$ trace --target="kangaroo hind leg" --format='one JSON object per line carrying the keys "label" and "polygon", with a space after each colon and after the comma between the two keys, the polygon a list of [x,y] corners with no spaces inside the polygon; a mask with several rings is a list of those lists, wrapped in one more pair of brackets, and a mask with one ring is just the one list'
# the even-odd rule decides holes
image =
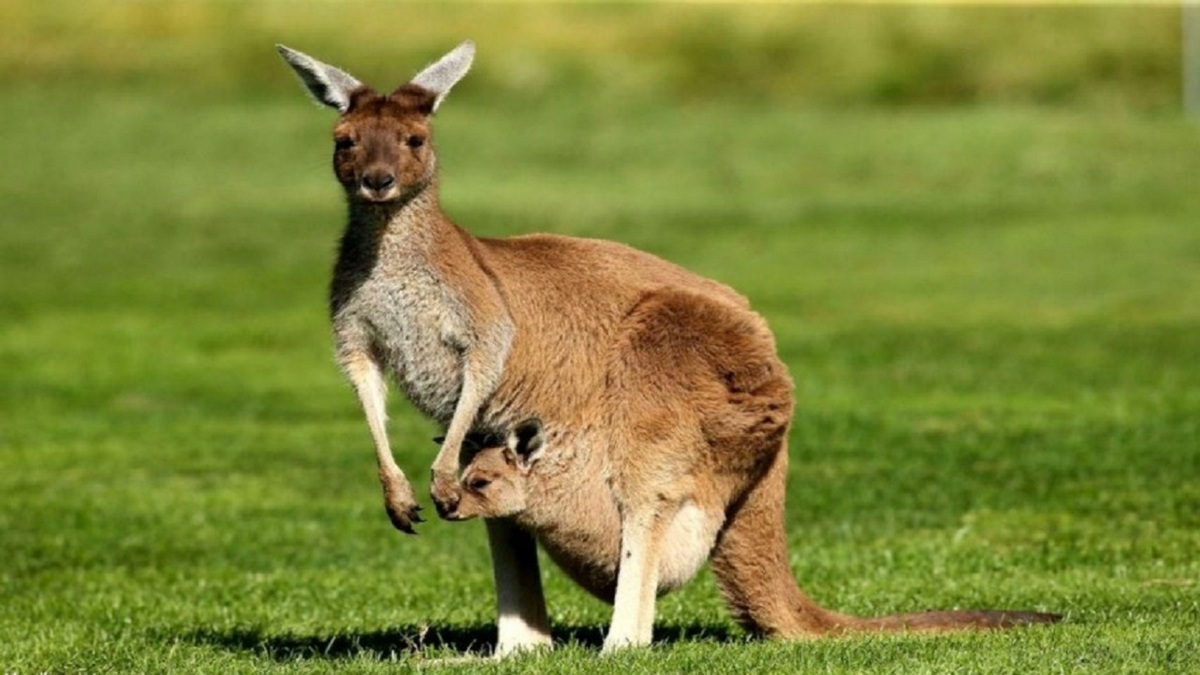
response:
{"label": "kangaroo hind leg", "polygon": [[534,538],[513,523],[503,519],[486,520],[489,545],[491,550],[497,598],[498,620],[498,636],[495,655],[501,657],[520,651],[552,645]]}
{"label": "kangaroo hind leg", "polygon": [[622,509],[622,525],[620,555],[612,621],[603,646],[604,653],[627,647],[649,645],[652,639],[653,627],[664,535],[669,524],[679,509],[679,502],[656,500],[652,503],[642,503]]}

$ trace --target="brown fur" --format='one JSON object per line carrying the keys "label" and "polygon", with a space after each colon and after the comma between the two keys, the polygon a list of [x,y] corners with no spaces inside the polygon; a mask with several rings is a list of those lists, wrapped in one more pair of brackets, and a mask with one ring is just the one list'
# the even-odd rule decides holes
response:
{"label": "brown fur", "polygon": [[[661,562],[674,554],[663,547],[681,518],[709,518],[694,524],[704,537],[723,588],[738,619],[758,632],[784,636],[826,633],[841,620],[805,599],[789,576],[782,524],[786,439],[793,405],[791,382],[765,323],[734,290],[649,254],[613,242],[547,235],[482,240],[451,223],[439,206],[429,115],[469,66],[473,47],[467,42],[414,78],[437,91],[410,83],[383,97],[343,72],[286,48],[280,50],[316,98],[343,113],[335,126],[334,170],[349,203],[349,216],[331,286],[331,308],[338,359],[360,398],[375,445],[387,513],[396,527],[409,532],[420,518],[410,484],[393,460],[385,428],[384,377],[391,376],[417,408],[447,430],[434,466],[432,495],[441,513],[454,513],[460,498],[457,474],[463,442],[471,430],[506,429],[535,414],[545,422],[548,456],[566,474],[603,476],[606,496],[619,518],[619,528],[605,525],[603,556],[584,551],[577,568],[597,563],[595,574],[614,598],[614,618],[605,649],[649,642]],[[499,596],[500,652],[549,642],[533,540],[498,521],[488,524]],[[570,529],[580,508],[571,508],[549,523]]]}
{"label": "brown fur", "polygon": [[[933,611],[868,618],[845,615],[821,607],[804,594],[790,577],[781,508],[788,456],[781,452],[745,498],[707,516],[721,525],[715,543],[688,530],[684,521],[667,533],[669,555],[660,560],[658,595],[670,592],[689,580],[703,560],[709,559],[727,605],[736,622],[752,632],[778,638],[793,638],[863,632],[932,632],[997,629],[1059,621],[1059,615],[1022,611]],[[553,561],[579,585],[598,598],[612,604],[620,561],[620,513],[604,473],[600,453],[576,453],[565,463],[559,453],[542,451],[540,437],[532,442],[538,447],[530,452],[529,421],[510,434],[506,445],[498,438],[470,451],[471,459],[462,472],[460,502],[447,518],[458,521],[477,517],[508,520],[537,537]]]}

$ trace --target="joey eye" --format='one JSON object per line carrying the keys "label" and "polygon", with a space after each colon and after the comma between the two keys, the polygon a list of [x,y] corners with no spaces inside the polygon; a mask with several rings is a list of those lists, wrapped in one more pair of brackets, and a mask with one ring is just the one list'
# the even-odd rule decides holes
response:
{"label": "joey eye", "polygon": [[344,137],[335,139],[335,151],[343,151],[351,149],[356,145],[355,141],[351,138],[347,137]]}
{"label": "joey eye", "polygon": [[474,491],[480,491],[487,487],[491,482],[491,480],[483,477],[476,477],[469,481],[468,487]]}
{"label": "joey eye", "polygon": [[412,135],[407,138],[405,142],[408,147],[412,149],[416,149],[422,147],[425,142],[425,137],[417,135]]}

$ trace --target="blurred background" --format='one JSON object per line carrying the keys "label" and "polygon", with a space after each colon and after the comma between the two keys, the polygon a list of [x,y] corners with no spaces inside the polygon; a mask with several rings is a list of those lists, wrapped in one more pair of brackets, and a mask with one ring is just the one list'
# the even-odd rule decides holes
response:
{"label": "blurred background", "polygon": [[4,7],[4,75],[7,82],[91,83],[92,88],[150,86],[223,95],[285,95],[288,84],[262,47],[282,40],[354,65],[368,80],[390,83],[467,36],[479,41],[481,58],[474,68],[471,95],[486,99],[561,96],[567,91],[597,96],[626,96],[674,103],[753,97],[764,103],[818,105],[945,105],[1022,103],[1133,111],[1172,110],[1180,101],[1180,6],[1167,3],[1125,6],[939,3],[912,5],[817,3],[809,5],[554,4],[314,2],[292,3],[145,2],[56,4],[16,1]]}
{"label": "blurred background", "polygon": [[[1195,579],[1200,506],[1200,123],[1184,115],[1180,5],[892,4],[575,4],[335,2],[5,2],[0,5],[0,547],[0,661],[38,671],[72,663],[85,670],[222,669],[219,653],[281,661],[326,649],[349,659],[416,639],[419,626],[459,627],[469,637],[490,636],[490,576],[480,527],[428,522],[415,540],[392,533],[381,508],[369,439],[352,395],[332,364],[325,305],[328,276],[345,213],[328,161],[333,112],[313,105],[272,46],[283,42],[389,90],[467,37],[478,43],[476,65],[439,110],[436,125],[444,207],[454,221],[485,237],[544,231],[622,240],[735,286],[769,319],[798,386],[788,527],[798,571],[827,604],[862,613],[945,605],[1067,607],[1093,620],[1162,630],[1136,639],[1175,645],[1197,609],[1183,598]],[[424,497],[435,428],[394,399],[392,431],[397,457]],[[661,604],[666,625],[727,625],[708,577]],[[549,572],[554,619],[599,632],[608,613]]]}

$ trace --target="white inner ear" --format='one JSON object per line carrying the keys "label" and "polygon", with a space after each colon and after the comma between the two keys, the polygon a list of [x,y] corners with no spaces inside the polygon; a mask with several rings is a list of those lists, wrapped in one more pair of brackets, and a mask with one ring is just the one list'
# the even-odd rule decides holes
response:
{"label": "white inner ear", "polygon": [[432,108],[436,110],[452,87],[469,71],[474,56],[475,46],[472,41],[468,40],[460,44],[437,61],[424,69],[411,80],[411,83],[437,94]]}
{"label": "white inner ear", "polygon": [[276,45],[279,52],[300,78],[305,87],[316,101],[345,113],[350,106],[350,92],[362,86],[356,78],[337,68],[321,62],[305,54],[282,45]]}

